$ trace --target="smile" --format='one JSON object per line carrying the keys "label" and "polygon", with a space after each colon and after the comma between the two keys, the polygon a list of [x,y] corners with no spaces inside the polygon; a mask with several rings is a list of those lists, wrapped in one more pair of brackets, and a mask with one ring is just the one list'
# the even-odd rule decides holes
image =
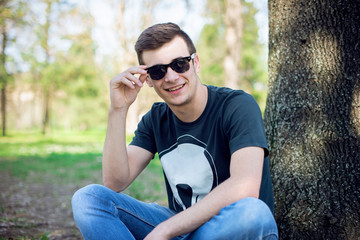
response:
{"label": "smile", "polygon": [[169,89],[166,91],[170,91],[170,92],[178,90],[184,86],[186,84],[182,84],[184,85],[180,85]]}

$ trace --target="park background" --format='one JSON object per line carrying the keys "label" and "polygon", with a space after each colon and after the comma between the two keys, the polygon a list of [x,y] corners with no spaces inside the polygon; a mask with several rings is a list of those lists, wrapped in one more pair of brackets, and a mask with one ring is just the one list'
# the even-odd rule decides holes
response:
{"label": "park background", "polygon": [[[245,90],[254,96],[263,112],[265,129],[270,151],[270,168],[273,179],[275,203],[275,215],[281,239],[360,239],[360,144],[360,4],[358,0],[319,1],[297,0],[199,0],[195,1],[135,0],[5,0],[0,2],[0,80],[1,94],[0,181],[0,239],[81,239],[72,218],[70,199],[75,190],[90,183],[101,183],[102,148],[105,136],[109,103],[108,80],[128,67],[137,64],[133,46],[140,31],[154,23],[172,21],[179,24],[194,39],[201,62],[200,77],[203,83]],[[157,156],[148,167],[126,191],[133,196],[145,201],[154,201],[167,205],[161,167]],[[129,142],[138,121],[154,101],[160,101],[152,89],[145,86],[128,114],[127,127]]]}
{"label": "park background", "polygon": [[[201,79],[204,84],[234,87],[252,93],[264,111],[267,87],[267,6],[265,1],[242,1],[235,5],[239,32],[231,46],[226,44],[229,32],[226,25],[230,23],[226,16],[227,11],[224,1],[202,0],[198,1],[130,0],[80,1],[34,0],[30,1],[10,0],[1,2],[0,8],[1,40],[1,70],[2,136],[0,140],[0,187],[1,191],[0,226],[0,238],[41,239],[76,239],[81,238],[72,220],[70,200],[74,190],[91,183],[101,183],[101,158],[107,123],[109,100],[108,80],[130,66],[137,65],[134,43],[142,30],[155,23],[174,22],[180,25],[194,41],[201,61]],[[126,192],[144,201],[156,201],[166,206],[167,201],[160,162],[156,158]],[[153,102],[162,100],[146,85],[141,91],[137,100],[131,108],[127,122],[128,142],[131,137],[141,116],[149,110]],[[235,80],[242,79],[233,86],[225,81],[224,63],[229,50],[235,58],[238,70]]]}

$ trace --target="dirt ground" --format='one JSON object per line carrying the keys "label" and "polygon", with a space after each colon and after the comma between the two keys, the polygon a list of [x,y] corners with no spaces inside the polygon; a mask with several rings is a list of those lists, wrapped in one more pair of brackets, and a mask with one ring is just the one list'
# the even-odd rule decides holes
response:
{"label": "dirt ground", "polygon": [[14,177],[8,172],[0,171],[0,239],[58,239],[67,240],[82,239],[81,235],[75,224],[72,217],[71,202],[71,198],[74,192],[80,187],[85,185],[85,183],[79,183],[76,185],[71,184],[67,185],[59,185],[46,181],[21,180]]}

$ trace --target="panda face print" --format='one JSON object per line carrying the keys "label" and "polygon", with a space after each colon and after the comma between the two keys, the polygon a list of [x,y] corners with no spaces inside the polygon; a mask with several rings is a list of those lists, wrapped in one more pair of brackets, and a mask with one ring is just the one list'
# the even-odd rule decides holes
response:
{"label": "panda face print", "polygon": [[212,157],[206,149],[206,145],[191,135],[184,135],[179,137],[177,142],[170,148],[160,153],[159,153],[164,172],[170,186],[174,199],[173,199],[183,210],[191,206],[201,199],[210,192],[214,185],[216,186],[218,181],[216,171]]}

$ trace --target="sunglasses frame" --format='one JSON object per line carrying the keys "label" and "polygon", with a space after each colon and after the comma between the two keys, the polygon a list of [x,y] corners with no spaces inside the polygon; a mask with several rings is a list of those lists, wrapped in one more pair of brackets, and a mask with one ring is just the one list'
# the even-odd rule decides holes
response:
{"label": "sunglasses frame", "polygon": [[[173,61],[168,64],[158,64],[147,68],[144,70],[148,71],[148,74],[152,80],[160,80],[165,77],[166,74],[169,67],[174,71],[178,73],[183,73],[189,70],[189,69],[186,70],[182,72],[175,71],[177,70],[172,68],[173,64],[174,64],[178,61],[187,60],[188,63],[195,58],[196,54],[197,53],[194,53],[190,55],[190,56],[178,58],[173,60]],[[164,68],[167,70],[163,73],[165,74],[160,78],[157,79],[157,78],[154,79],[149,72],[149,70],[152,71],[150,70],[156,67],[157,68]]]}

